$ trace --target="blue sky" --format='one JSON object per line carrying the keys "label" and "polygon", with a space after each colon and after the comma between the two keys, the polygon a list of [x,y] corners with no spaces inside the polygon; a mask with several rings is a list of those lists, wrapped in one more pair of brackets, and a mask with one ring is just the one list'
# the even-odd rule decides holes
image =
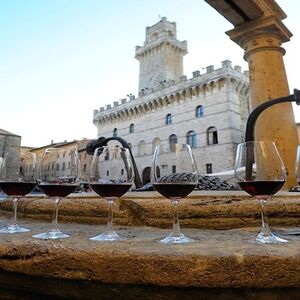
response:
{"label": "blue sky", "polygon": [[[0,128],[22,135],[22,145],[33,146],[41,146],[47,144],[52,140],[57,141],[79,139],[83,137],[96,138],[97,134],[96,127],[92,124],[93,110],[125,97],[128,93],[137,94],[138,82],[138,61],[134,58],[135,46],[142,45],[145,39],[145,27],[153,25],[163,16],[177,23],[177,36],[179,40],[187,40],[189,53],[184,57],[184,73],[190,78],[193,72],[212,64],[219,68],[222,60],[229,59],[236,65],[241,65],[243,70],[247,69],[247,64],[243,59],[243,50],[231,41],[224,32],[232,29],[232,25],[203,0],[185,0],[125,0],[0,0],[0,92],[1,114]],[[294,35],[290,42],[283,45],[287,52],[285,58],[286,67],[291,91],[298,83],[300,36],[300,22],[297,15],[300,10],[300,1],[292,0],[280,0],[279,3],[288,16],[284,22]],[[300,122],[300,109],[295,112],[296,120]]]}

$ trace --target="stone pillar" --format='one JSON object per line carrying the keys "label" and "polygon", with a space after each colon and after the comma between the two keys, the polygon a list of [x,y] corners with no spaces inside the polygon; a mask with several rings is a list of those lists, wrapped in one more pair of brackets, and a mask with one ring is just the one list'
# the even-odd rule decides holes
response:
{"label": "stone pillar", "polygon": [[[237,26],[232,30],[227,32],[231,39],[241,46],[245,51],[245,60],[249,63],[250,86],[251,103],[252,109],[264,102],[268,100],[288,95],[290,94],[288,84],[283,58],[285,51],[281,46],[282,43],[288,41],[291,36],[290,32],[278,18],[271,16]],[[289,188],[296,185],[295,172],[295,156],[298,139],[292,106],[290,103],[283,103],[271,107],[261,114],[257,121],[255,136],[257,140],[273,140],[277,145],[286,167],[288,176],[285,188]]]}

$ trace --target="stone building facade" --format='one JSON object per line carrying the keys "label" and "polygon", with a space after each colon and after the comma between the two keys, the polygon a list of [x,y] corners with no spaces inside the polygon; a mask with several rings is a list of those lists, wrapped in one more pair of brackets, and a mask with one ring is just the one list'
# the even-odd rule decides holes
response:
{"label": "stone building facade", "polygon": [[21,136],[14,134],[2,129],[0,129],[0,159],[2,159],[6,156],[8,152],[12,153],[11,159],[9,161],[9,167],[7,171],[7,176],[9,176],[15,174],[19,172],[20,166],[20,152]]}
{"label": "stone building facade", "polygon": [[[221,67],[216,69],[211,65],[206,68],[206,72],[202,74],[198,71],[194,71],[191,79],[183,75],[183,57],[187,52],[187,41],[180,42],[176,38],[176,25],[163,18],[160,22],[146,29],[146,40],[143,46],[136,46],[136,57],[140,63],[139,88],[139,97],[130,95],[128,100],[122,99],[99,109],[94,111],[93,121],[98,129],[98,136],[110,137],[118,135],[131,144],[132,151],[144,183],[149,181],[151,161],[156,144],[187,143],[191,145],[200,174],[213,173],[233,169],[236,147],[243,139],[245,130],[246,120],[249,113],[249,80],[247,71],[241,73],[241,67],[232,65],[231,61],[225,60],[221,63]],[[170,162],[166,161],[164,167],[172,169]]]}
{"label": "stone building facade", "polygon": [[[87,182],[89,178],[89,169],[92,157],[85,152],[85,147],[91,140],[85,138],[81,140],[76,140],[69,142],[52,143],[48,145],[37,148],[33,148],[29,150],[31,153],[35,154],[38,167],[41,165],[41,161],[44,155],[46,149],[51,148],[58,148],[66,151],[71,150],[77,150],[79,154],[81,175],[82,182]],[[59,175],[63,177],[64,176],[70,176],[70,157],[66,155],[62,155],[61,157],[57,157],[54,161],[49,161],[47,168],[48,168],[47,172],[50,176],[55,170],[59,170]],[[30,165],[25,159],[21,157],[21,159],[25,173],[30,171]],[[29,149],[24,149],[21,153],[25,154],[25,151]]]}

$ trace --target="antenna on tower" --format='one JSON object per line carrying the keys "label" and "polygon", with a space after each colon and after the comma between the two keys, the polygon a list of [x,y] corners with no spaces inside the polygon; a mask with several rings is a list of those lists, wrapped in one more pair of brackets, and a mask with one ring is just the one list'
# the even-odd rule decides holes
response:
{"label": "antenna on tower", "polygon": [[168,19],[167,18],[163,16],[162,17],[159,13],[158,16],[160,20],[160,21],[164,20]]}

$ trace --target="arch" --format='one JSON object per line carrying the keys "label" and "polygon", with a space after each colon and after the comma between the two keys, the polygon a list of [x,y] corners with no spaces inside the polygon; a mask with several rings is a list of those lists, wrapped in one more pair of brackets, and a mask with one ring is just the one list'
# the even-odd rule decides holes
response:
{"label": "arch", "polygon": [[175,97],[172,93],[169,97],[171,103],[174,103],[175,101]]}
{"label": "arch", "polygon": [[151,180],[150,176],[151,172],[151,168],[149,167],[145,167],[142,173],[142,179],[143,185],[144,185],[150,182]]}
{"label": "arch", "polygon": [[149,102],[148,103],[148,110],[151,111],[153,110],[153,106],[151,101]]}
{"label": "arch", "polygon": [[146,144],[144,140],[143,140],[139,142],[138,147],[138,155],[145,155],[146,153]]}
{"label": "arch", "polygon": [[175,145],[177,142],[177,135],[175,134],[171,134],[169,137],[169,143],[170,151],[174,152],[175,150]]}
{"label": "arch", "polygon": [[195,116],[198,117],[202,117],[204,114],[204,109],[202,105],[198,105],[196,108],[195,112]]}
{"label": "arch", "polygon": [[170,113],[166,115],[165,120],[165,124],[168,125],[172,124],[172,114]]}
{"label": "arch", "polygon": [[154,140],[153,138],[152,147],[152,153],[154,153],[156,146],[160,145],[160,139],[159,138],[155,138]]}
{"label": "arch", "polygon": [[163,104],[163,99],[161,98],[159,98],[158,101],[160,107],[164,107],[163,106],[164,102]]}
{"label": "arch", "polygon": [[213,126],[212,126],[207,129],[207,145],[219,144],[218,143],[218,135],[217,128]]}
{"label": "arch", "polygon": [[131,125],[130,123],[129,129],[129,133],[134,133],[134,128],[135,130],[133,122]]}
{"label": "arch", "polygon": [[187,144],[190,145],[191,148],[196,148],[196,132],[192,130],[190,130],[187,134],[186,138],[187,140]]}
{"label": "arch", "polygon": [[166,96],[163,98],[163,102],[165,105],[166,107],[169,103],[170,105],[170,101],[168,97],[169,96]]}
{"label": "arch", "polygon": [[148,111],[148,107],[146,103],[144,103],[143,106],[144,113],[147,113]]}
{"label": "arch", "polygon": [[133,117],[134,115],[134,109],[133,108],[129,108],[128,112],[129,116],[129,117]]}
{"label": "arch", "polygon": [[118,135],[118,130],[119,129],[115,128],[113,130],[113,137],[117,137]]}

